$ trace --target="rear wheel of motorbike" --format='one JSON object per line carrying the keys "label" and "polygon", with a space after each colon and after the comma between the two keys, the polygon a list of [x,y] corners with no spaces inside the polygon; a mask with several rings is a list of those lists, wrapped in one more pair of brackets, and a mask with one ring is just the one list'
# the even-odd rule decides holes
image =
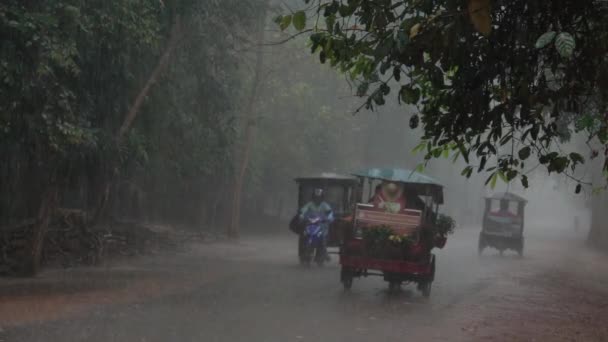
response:
{"label": "rear wheel of motorbike", "polygon": [[305,248],[301,257],[300,258],[300,263],[302,266],[309,267],[311,263],[312,259],[312,252]]}
{"label": "rear wheel of motorbike", "polygon": [[321,254],[322,252],[320,248],[315,248],[313,252],[314,256],[314,260],[317,265],[317,266],[322,267],[324,262],[324,259],[322,255]]}

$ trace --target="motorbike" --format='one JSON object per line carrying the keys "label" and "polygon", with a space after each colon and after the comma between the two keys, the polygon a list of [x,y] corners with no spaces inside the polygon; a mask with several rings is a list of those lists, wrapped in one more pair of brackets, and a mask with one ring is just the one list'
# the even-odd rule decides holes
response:
{"label": "motorbike", "polygon": [[325,252],[323,225],[327,220],[319,215],[309,215],[304,219],[305,227],[300,238],[300,263],[307,266],[314,260],[319,266],[322,266],[326,260],[326,250]]}

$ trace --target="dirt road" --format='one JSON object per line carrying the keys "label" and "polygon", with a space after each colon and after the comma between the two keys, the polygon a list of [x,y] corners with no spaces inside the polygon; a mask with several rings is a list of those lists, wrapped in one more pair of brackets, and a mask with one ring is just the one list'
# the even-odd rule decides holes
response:
{"label": "dirt road", "polygon": [[608,328],[604,319],[608,316],[608,257],[584,249],[580,237],[557,238],[550,234],[531,231],[528,235],[526,256],[521,259],[512,254],[501,257],[490,251],[480,258],[476,251],[476,229],[460,230],[449,240],[445,249],[438,252],[437,274],[430,300],[425,300],[410,284],[397,294],[389,294],[385,283],[379,278],[356,279],[352,291],[345,293],[338,281],[339,269],[335,259],[324,268],[302,269],[295,261],[295,237],[290,235],[246,237],[239,243],[219,243],[194,246],[188,253],[142,259],[96,269],[59,270],[47,271],[35,280],[0,280],[0,341],[248,341],[535,341],[608,341]]}

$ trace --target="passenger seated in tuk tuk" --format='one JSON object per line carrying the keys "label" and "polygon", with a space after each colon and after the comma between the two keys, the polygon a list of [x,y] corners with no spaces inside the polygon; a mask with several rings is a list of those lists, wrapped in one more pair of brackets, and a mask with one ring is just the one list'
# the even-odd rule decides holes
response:
{"label": "passenger seated in tuk tuk", "polygon": [[368,203],[372,204],[374,202],[374,198],[380,194],[382,186],[383,185],[379,184],[375,187],[374,194],[368,201]]}
{"label": "passenger seated in tuk tuk", "polygon": [[492,215],[503,217],[517,217],[517,215],[516,215],[509,210],[509,201],[505,200],[501,200],[500,202],[500,206],[498,211],[491,212]]}
{"label": "passenger seated in tuk tuk", "polygon": [[375,207],[383,209],[387,211],[396,213],[406,208],[406,202],[405,197],[403,193],[403,189],[402,185],[397,184],[393,182],[388,182],[386,181],[381,184],[380,189],[376,188],[377,190],[375,195],[371,198],[370,203],[374,205]]}
{"label": "passenger seated in tuk tuk", "polygon": [[306,215],[312,214],[316,214],[324,218],[324,221],[321,226],[323,230],[323,234],[324,238],[323,240],[324,244],[323,249],[326,255],[326,259],[330,260],[326,250],[326,249],[329,226],[334,220],[333,211],[331,207],[328,203],[324,201],[324,194],[323,189],[318,188],[313,191],[312,199],[301,208],[300,211],[299,218],[301,222],[306,218]]}

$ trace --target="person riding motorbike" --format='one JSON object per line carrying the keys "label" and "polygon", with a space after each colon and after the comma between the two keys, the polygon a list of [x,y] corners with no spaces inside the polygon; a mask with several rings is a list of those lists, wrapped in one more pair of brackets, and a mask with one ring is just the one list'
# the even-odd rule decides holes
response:
{"label": "person riding motorbike", "polygon": [[310,214],[316,214],[324,218],[321,226],[323,231],[323,244],[322,248],[325,255],[326,260],[329,260],[329,256],[326,249],[329,226],[334,220],[333,211],[331,207],[328,203],[324,201],[324,194],[323,189],[318,188],[314,190],[312,195],[312,199],[301,208],[299,217],[301,222],[303,222],[306,216]]}

